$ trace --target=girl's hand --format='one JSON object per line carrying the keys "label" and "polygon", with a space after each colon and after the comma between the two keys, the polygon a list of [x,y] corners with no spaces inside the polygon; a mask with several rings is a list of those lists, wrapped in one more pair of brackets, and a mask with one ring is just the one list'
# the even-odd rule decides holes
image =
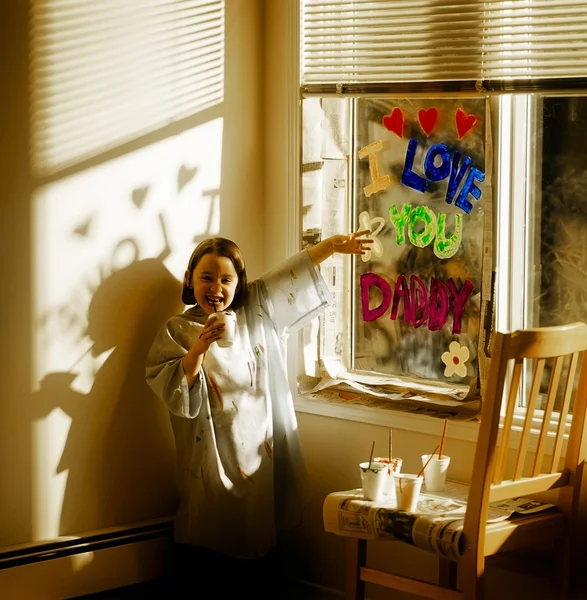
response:
{"label": "girl's hand", "polygon": [[364,237],[372,232],[369,230],[362,230],[360,231],[346,235],[339,235],[333,236],[332,241],[334,252],[345,254],[356,254],[361,255],[365,253],[369,245],[373,243],[373,239],[368,237]]}
{"label": "girl's hand", "polygon": [[203,362],[204,355],[207,351],[213,342],[219,340],[224,332],[225,324],[217,319],[208,319],[205,323],[198,339],[192,345],[182,360],[182,367],[185,374],[189,389],[191,389]]}
{"label": "girl's hand", "polygon": [[203,349],[199,353],[203,353],[207,351],[212,343],[220,339],[224,333],[225,327],[224,323],[216,319],[208,319],[205,323],[202,331],[197,341],[194,346],[198,345]]}

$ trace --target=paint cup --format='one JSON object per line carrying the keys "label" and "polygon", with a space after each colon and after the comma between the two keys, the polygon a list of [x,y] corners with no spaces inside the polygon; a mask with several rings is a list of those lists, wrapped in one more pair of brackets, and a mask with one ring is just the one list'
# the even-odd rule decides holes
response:
{"label": "paint cup", "polygon": [[396,504],[396,500],[395,485],[393,477],[393,473],[400,473],[403,460],[400,458],[392,458],[392,459],[380,457],[376,457],[373,461],[384,463],[388,466],[386,484],[385,483],[384,494],[386,503],[394,505]]}
{"label": "paint cup", "polygon": [[367,462],[360,463],[360,470],[363,494],[365,499],[377,502],[381,502],[384,496],[385,484],[387,480],[387,473],[388,465],[380,462],[372,461],[371,463]]}
{"label": "paint cup", "polygon": [[216,341],[219,347],[229,347],[233,344],[236,330],[236,317],[234,312],[230,311],[219,311],[209,315],[208,320],[216,320],[225,324],[225,328],[221,338]]}
{"label": "paint cup", "polygon": [[397,503],[397,509],[409,512],[416,512],[416,508],[418,502],[423,481],[423,477],[415,474],[409,474],[393,473]]}
{"label": "paint cup", "polygon": [[443,454],[440,459],[437,453],[431,457],[431,454],[422,455],[422,464],[427,466],[424,469],[424,480],[426,491],[432,492],[437,491],[442,491],[444,488],[448,469],[450,462],[450,457]]}

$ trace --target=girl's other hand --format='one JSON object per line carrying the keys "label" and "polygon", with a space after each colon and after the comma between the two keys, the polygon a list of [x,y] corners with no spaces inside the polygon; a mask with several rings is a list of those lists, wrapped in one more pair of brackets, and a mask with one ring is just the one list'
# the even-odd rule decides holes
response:
{"label": "girl's other hand", "polygon": [[374,239],[365,236],[372,232],[369,230],[363,230],[347,235],[339,235],[333,236],[332,240],[334,252],[345,254],[356,254],[361,255],[365,253],[369,245],[373,243]]}

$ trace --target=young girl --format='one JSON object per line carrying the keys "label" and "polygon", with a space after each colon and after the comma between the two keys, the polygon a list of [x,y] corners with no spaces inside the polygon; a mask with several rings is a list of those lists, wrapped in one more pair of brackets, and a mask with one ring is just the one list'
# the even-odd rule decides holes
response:
{"label": "young girl", "polygon": [[[334,253],[363,254],[372,240],[366,236],[370,231],[360,231],[353,234],[333,236],[297,254],[252,283],[248,283],[242,254],[234,242],[220,237],[205,240],[195,248],[184,276],[183,302],[194,307],[169,319],[154,341],[147,358],[146,379],[151,388],[168,406],[175,439],[178,471],[179,503],[174,530],[175,541],[185,549],[202,548],[235,558],[257,558],[268,554],[275,546],[277,531],[299,523],[306,490],[305,468],[299,445],[296,418],[287,377],[285,358],[286,334],[308,323],[332,302],[330,293],[316,266]],[[237,321],[232,346],[222,348],[218,344],[226,325],[208,316],[219,311],[233,312]]]}

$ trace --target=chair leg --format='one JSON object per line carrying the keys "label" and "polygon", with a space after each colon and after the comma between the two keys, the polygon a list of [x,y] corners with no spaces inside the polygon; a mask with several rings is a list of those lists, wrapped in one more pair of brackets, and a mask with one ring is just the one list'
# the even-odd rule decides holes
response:
{"label": "chair leg", "polygon": [[365,600],[365,582],[360,579],[360,571],[361,567],[366,565],[366,551],[367,549],[366,540],[348,537],[345,540],[346,569],[345,586],[345,600]]}
{"label": "chair leg", "polygon": [[485,596],[485,557],[477,554],[470,553],[466,553],[459,565],[461,571],[462,583],[461,581],[463,595],[466,600],[484,600]]}
{"label": "chair leg", "polygon": [[453,561],[444,558],[440,558],[438,568],[438,583],[440,586],[452,589],[457,589],[457,563]]}

